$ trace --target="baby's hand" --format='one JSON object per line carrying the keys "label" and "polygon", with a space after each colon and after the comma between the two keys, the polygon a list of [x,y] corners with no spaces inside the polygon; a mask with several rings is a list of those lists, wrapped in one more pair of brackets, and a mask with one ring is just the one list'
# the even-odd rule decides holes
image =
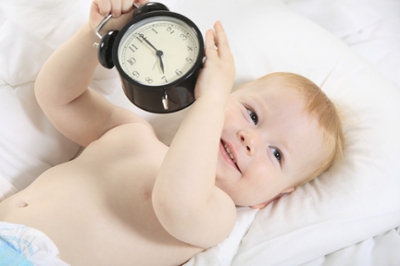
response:
{"label": "baby's hand", "polygon": [[223,28],[221,22],[216,22],[214,26],[215,31],[211,30],[207,31],[205,39],[205,47],[206,61],[197,81],[196,85],[195,94],[196,98],[200,97],[207,94],[212,95],[212,97],[227,97],[232,88],[235,76],[235,69],[234,60],[232,55],[230,49],[227,37]]}
{"label": "baby's hand", "polygon": [[97,27],[104,17],[105,17],[111,13],[113,15],[113,19],[106,23],[102,30],[103,34],[109,30],[119,30],[125,25],[132,19],[132,14],[136,8],[132,5],[135,3],[140,6],[148,2],[148,0],[93,0],[91,7],[89,19],[89,24],[94,32]]}

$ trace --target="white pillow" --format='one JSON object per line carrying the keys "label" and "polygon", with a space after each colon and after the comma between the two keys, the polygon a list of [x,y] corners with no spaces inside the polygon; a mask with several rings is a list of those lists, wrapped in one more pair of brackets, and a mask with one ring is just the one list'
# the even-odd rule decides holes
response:
{"label": "white pillow", "polygon": [[347,46],[317,25],[292,11],[279,1],[221,1],[203,0],[201,1],[179,1],[175,10],[188,16],[204,31],[212,26],[214,21],[221,20],[227,32],[237,68],[237,85],[271,72],[281,71],[294,72],[307,77],[319,85],[330,98],[343,108],[347,117],[345,128],[348,145],[344,161],[314,181],[299,188],[289,196],[285,196],[275,203],[258,212],[253,223],[245,236],[233,261],[233,265],[298,265],[393,228],[400,224],[400,124],[400,89],[384,78],[362,58],[352,52]]}
{"label": "white pillow", "polygon": [[351,47],[352,50],[360,54],[367,60],[373,64],[385,76],[400,86],[400,36],[399,32],[400,24],[400,1],[386,0],[354,0],[350,1],[346,0],[333,0],[329,1],[309,0],[285,0],[284,2],[292,9],[300,13],[324,28],[328,30],[334,35],[342,40]]}

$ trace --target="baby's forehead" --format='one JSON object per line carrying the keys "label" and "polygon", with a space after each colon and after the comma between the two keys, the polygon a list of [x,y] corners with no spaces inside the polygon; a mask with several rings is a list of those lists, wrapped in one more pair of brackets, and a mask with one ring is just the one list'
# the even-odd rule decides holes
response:
{"label": "baby's forehead", "polygon": [[281,77],[271,77],[269,78],[261,78],[245,84],[239,87],[236,91],[243,93],[251,93],[255,91],[259,93],[266,93],[272,91],[284,93],[291,93],[294,95],[303,95],[300,85],[288,79]]}
{"label": "baby's forehead", "polygon": [[276,82],[256,81],[251,83],[244,85],[234,92],[238,97],[242,97],[244,99],[252,99],[256,100],[260,104],[266,106],[271,105],[275,105],[275,107],[281,107],[279,106],[288,107],[294,105],[302,110],[305,109],[307,103],[306,98],[303,92],[298,88],[291,86],[289,86],[283,82]]}

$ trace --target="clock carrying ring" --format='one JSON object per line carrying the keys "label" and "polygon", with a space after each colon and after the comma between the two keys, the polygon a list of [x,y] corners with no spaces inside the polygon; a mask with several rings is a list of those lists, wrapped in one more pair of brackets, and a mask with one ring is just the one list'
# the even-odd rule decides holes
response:
{"label": "clock carrying ring", "polygon": [[100,31],[103,27],[113,16],[114,15],[110,14],[103,18],[103,19],[99,24],[96,29],[95,31],[96,35],[100,38],[98,39],[102,39],[103,36],[100,33]]}
{"label": "clock carrying ring", "polygon": [[[110,14],[103,18],[104,19],[100,22],[95,31],[96,35],[100,38],[98,39],[103,39],[101,38],[105,35],[101,35],[100,32],[101,30],[104,26],[113,16],[111,13]],[[140,6],[135,3],[133,3],[133,7],[134,5],[136,8],[140,8],[138,7]]]}
{"label": "clock carrying ring", "polygon": [[[110,12],[106,17],[105,16],[96,28],[95,33],[99,38],[101,40],[100,43],[94,43],[94,47],[99,48],[99,56],[98,56],[100,64],[107,68],[111,68],[115,65],[112,63],[111,56],[112,58],[111,52],[111,48],[114,42],[115,38],[118,33],[118,31],[110,31],[103,35],[101,35],[100,31],[108,21],[112,18],[113,18],[113,16]],[[135,3],[133,3],[133,6],[138,10],[139,6]]]}

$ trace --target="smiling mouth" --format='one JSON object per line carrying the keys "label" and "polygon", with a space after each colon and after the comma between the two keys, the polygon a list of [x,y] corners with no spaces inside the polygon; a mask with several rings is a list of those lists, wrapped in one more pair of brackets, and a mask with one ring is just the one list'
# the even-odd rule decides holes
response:
{"label": "smiling mouth", "polygon": [[229,146],[229,145],[222,140],[221,141],[222,145],[224,148],[227,154],[233,163],[236,167],[236,169],[240,172],[241,172],[237,164],[237,163],[236,159]]}

